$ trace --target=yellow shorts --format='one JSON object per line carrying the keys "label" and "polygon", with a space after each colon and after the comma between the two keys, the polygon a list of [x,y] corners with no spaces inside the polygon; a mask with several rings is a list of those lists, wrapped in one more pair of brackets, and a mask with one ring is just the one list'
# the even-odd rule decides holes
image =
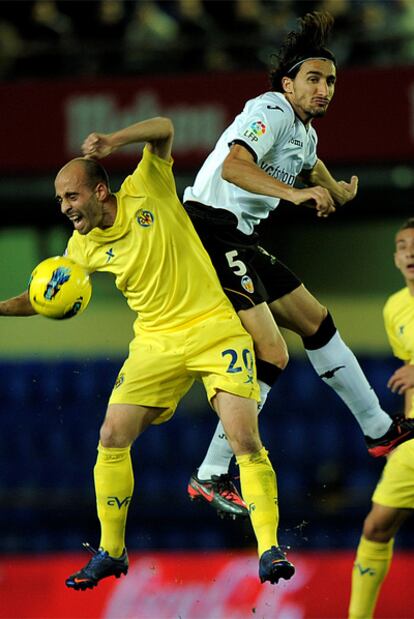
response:
{"label": "yellow shorts", "polygon": [[375,503],[389,507],[414,509],[414,438],[402,444],[395,449],[388,458],[381,477],[373,494],[372,499]]}
{"label": "yellow shorts", "polygon": [[256,370],[252,341],[249,334],[243,328],[237,315],[230,311],[221,311],[203,320],[185,328],[171,332],[140,332],[136,329],[136,335],[130,344],[129,355],[120,371],[109,400],[109,404],[131,404],[150,407],[159,407],[168,409],[153,423],[161,423],[168,420],[173,414],[179,402],[197,378],[202,380],[210,402],[218,389],[243,397],[259,400],[259,389],[256,379]]}

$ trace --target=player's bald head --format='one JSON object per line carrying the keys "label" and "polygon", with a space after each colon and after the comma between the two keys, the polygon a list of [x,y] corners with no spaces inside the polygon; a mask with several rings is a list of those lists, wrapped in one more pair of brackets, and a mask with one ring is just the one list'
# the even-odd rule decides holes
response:
{"label": "player's bald head", "polygon": [[69,175],[73,175],[81,179],[83,183],[91,188],[95,188],[99,183],[103,183],[109,188],[109,177],[104,167],[97,161],[93,159],[83,157],[79,157],[71,160],[60,169],[56,177],[56,181],[60,178]]}

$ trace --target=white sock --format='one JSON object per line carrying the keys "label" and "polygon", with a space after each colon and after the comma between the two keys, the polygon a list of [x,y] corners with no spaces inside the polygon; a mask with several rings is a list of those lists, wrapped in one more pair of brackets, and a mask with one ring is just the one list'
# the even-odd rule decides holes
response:
{"label": "white sock", "polygon": [[[212,475],[219,475],[228,473],[231,461],[234,454],[226,437],[222,423],[219,421],[212,439],[209,446],[205,457],[197,472],[197,477],[201,480],[211,479]],[[258,380],[261,398],[258,407],[258,412],[260,412],[264,405],[271,387],[262,381]]]}
{"label": "white sock", "polygon": [[231,460],[234,454],[226,437],[222,423],[219,421],[211,441],[204,459],[197,472],[197,477],[202,480],[211,479],[212,475],[219,475],[228,473]]}
{"label": "white sock", "polygon": [[271,389],[271,386],[264,382],[259,379],[257,380],[260,390],[260,401],[258,405],[258,413],[260,413],[264,406],[266,402],[269,393]]}
{"label": "white sock", "polygon": [[309,360],[316,371],[326,384],[332,387],[349,408],[366,436],[377,438],[385,434],[390,427],[392,422],[390,417],[380,406],[377,396],[368,382],[355,356],[342,340],[340,334],[336,331],[330,341],[324,346],[316,350],[306,350]]}

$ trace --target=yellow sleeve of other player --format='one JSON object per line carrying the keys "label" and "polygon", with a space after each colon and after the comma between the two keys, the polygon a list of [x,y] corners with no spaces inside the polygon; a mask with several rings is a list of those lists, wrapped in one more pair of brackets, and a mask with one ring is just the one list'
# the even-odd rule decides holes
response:
{"label": "yellow sleeve of other player", "polygon": [[394,302],[395,296],[394,295],[388,299],[384,307],[383,312],[384,323],[387,336],[394,355],[398,358],[404,361],[409,361],[411,357],[410,353],[404,348],[404,341],[399,336],[398,312]]}

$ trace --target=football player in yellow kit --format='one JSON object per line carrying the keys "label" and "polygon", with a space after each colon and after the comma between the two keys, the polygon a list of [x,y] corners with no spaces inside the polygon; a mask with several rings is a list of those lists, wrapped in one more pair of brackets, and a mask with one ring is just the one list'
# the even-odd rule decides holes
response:
{"label": "football player in yellow kit", "polygon": [[[351,596],[349,614],[349,619],[370,619],[373,615],[380,589],[390,567],[392,558],[394,538],[402,523],[411,515],[414,508],[414,438],[395,448],[388,457],[384,470],[372,498],[372,508],[365,520],[353,570]],[[414,418],[414,224],[414,217],[404,223],[396,234],[395,264],[403,276],[406,284],[404,288],[390,296],[384,307],[384,320],[386,332],[394,355],[405,363],[389,378],[388,386],[394,392],[405,395],[405,417]]]}
{"label": "football player in yellow kit", "polygon": [[[132,497],[134,481],[130,452],[132,443],[149,425],[162,423],[172,416],[179,401],[198,377],[203,381],[209,401],[221,420],[238,462],[243,497],[250,510],[251,521],[258,543],[260,580],[273,582],[293,576],[294,568],[278,546],[277,537],[278,514],[276,476],[260,439],[257,423],[257,403],[259,396],[252,342],[224,293],[208,256],[177,196],[172,167],[173,126],[168,118],[153,118],[108,134],[91,133],[81,146],[84,156],[68,162],[58,173],[55,180],[56,197],[63,214],[73,222],[74,230],[65,253],[89,272],[102,271],[112,273],[117,287],[125,296],[129,305],[138,315],[134,325],[134,338],[113,389],[101,430],[94,476],[98,515],[101,526],[101,541],[97,551],[86,545],[93,555],[87,565],[66,580],[66,586],[76,589],[93,588],[103,578],[128,573],[128,558],[125,545],[125,531],[128,507]],[[106,171],[98,161],[119,148],[131,143],[145,143],[142,159],[133,173],[125,179],[118,193],[111,192]],[[35,313],[26,293],[0,303],[0,315],[30,315]]]}

